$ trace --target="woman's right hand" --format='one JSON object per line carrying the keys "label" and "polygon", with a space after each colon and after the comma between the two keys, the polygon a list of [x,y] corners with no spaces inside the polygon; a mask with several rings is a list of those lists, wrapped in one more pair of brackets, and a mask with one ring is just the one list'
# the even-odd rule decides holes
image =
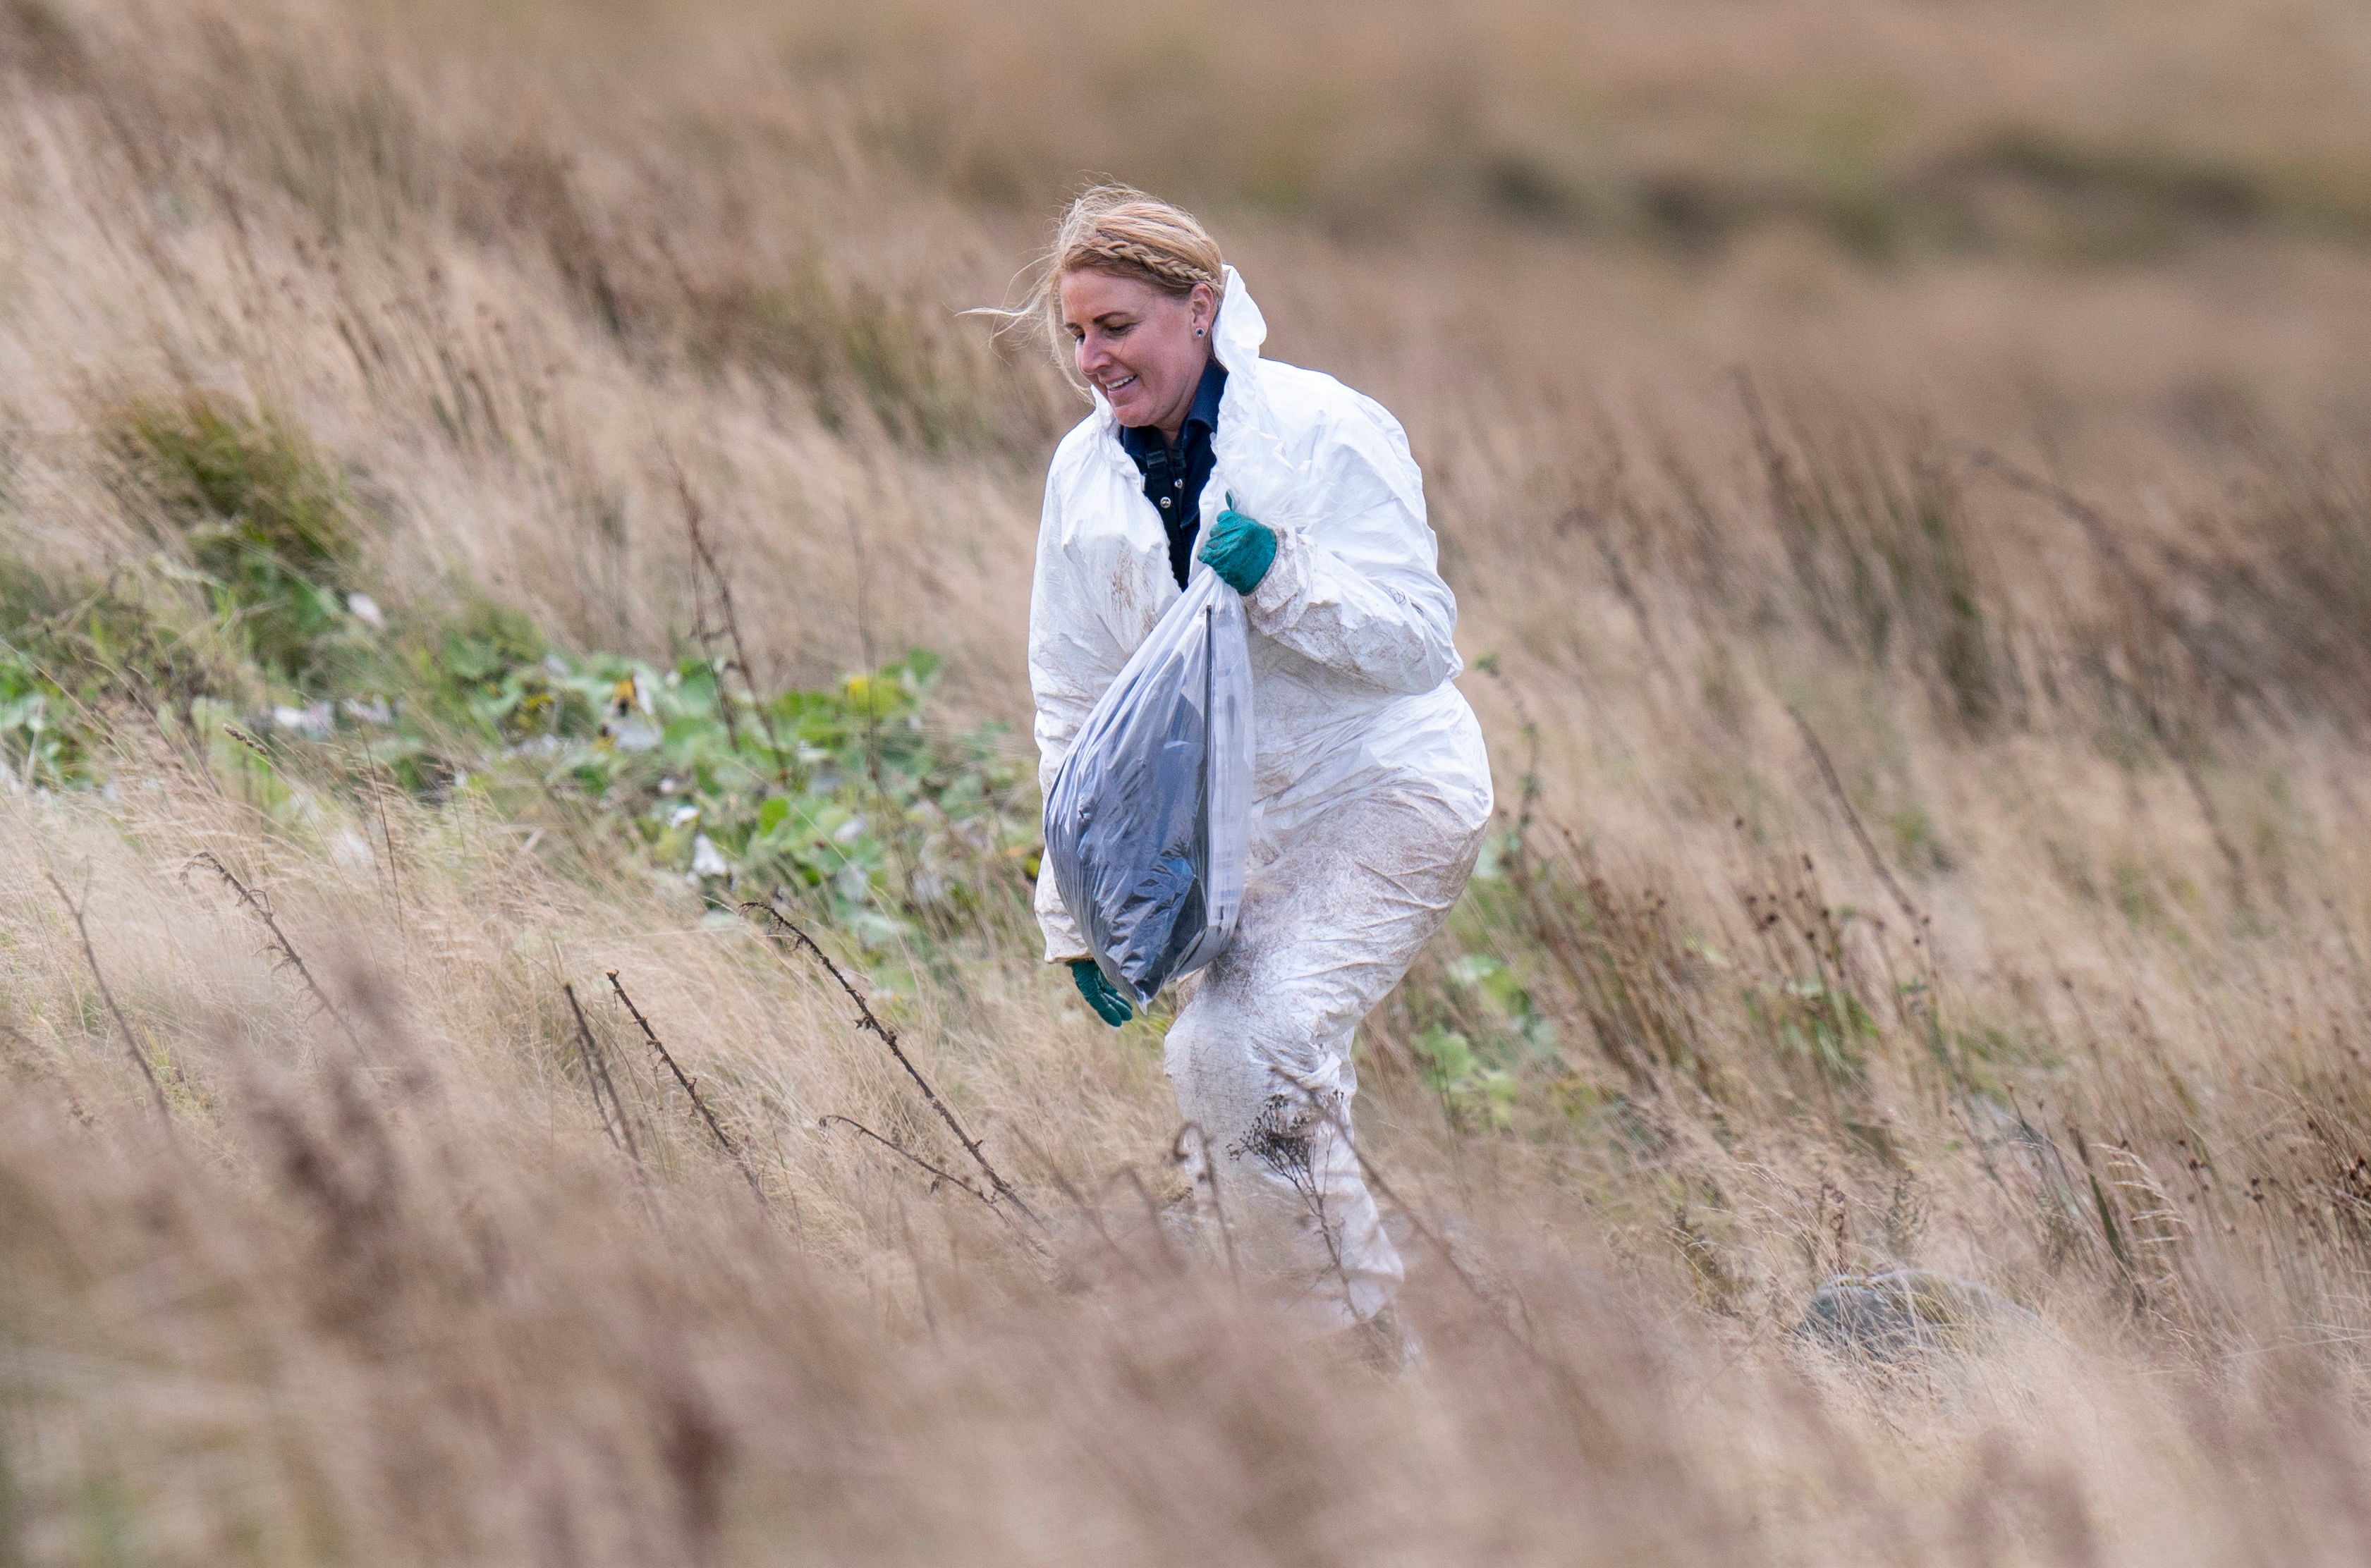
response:
{"label": "woman's right hand", "polygon": [[1083,997],[1104,1021],[1116,1028],[1128,1021],[1134,1015],[1134,1008],[1128,998],[1113,987],[1095,962],[1090,959],[1072,960],[1070,966],[1075,984]]}

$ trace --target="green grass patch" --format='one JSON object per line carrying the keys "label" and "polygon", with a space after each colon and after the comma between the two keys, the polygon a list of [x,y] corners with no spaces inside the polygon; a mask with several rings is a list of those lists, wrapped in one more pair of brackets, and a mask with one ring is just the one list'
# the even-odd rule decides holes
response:
{"label": "green grass patch", "polygon": [[0,576],[0,784],[53,791],[104,785],[127,739],[144,727],[274,810],[297,799],[290,780],[389,781],[432,803],[470,797],[512,822],[550,822],[562,835],[625,842],[655,870],[678,876],[717,902],[788,900],[878,946],[961,925],[988,905],[1026,896],[1038,839],[1033,767],[998,726],[952,732],[928,716],[939,661],[923,650],[824,689],[757,692],[706,656],[665,662],[559,648],[515,609],[465,598],[458,611],[386,613],[367,595],[365,545],[342,473],[283,417],[194,394],[121,409],[108,437],[123,506],[157,550],[99,582],[56,582],[19,568]]}

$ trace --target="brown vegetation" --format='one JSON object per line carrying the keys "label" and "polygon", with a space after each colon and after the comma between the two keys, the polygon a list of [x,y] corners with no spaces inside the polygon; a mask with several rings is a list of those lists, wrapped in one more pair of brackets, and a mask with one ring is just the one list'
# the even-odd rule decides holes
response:
{"label": "brown vegetation", "polygon": [[[2361,15],[2342,5],[1488,6],[1216,7],[1189,39],[1056,0],[1015,12],[909,4],[777,23],[729,5],[475,6],[0,1],[0,649],[108,742],[82,785],[0,796],[0,1562],[2357,1562],[2371,1546],[2371,1113],[2365,762],[2371,755],[2371,256]],[[592,801],[494,797],[447,773],[399,780],[342,727],[305,744],[234,722],[357,659],[336,594],[423,626],[492,606],[577,650],[724,649],[752,698],[934,648],[958,719],[1025,718],[1020,649],[1042,461],[1078,406],[1050,366],[955,313],[1006,297],[1058,193],[1093,170],[1200,202],[1296,362],[1336,371],[1395,409],[1423,462],[1506,818],[1474,894],[1364,1035],[1361,1139],[1405,1239],[1426,1366],[1394,1378],[1296,1338],[1169,1225],[1177,1137],[1153,1019],[1107,1032],[1035,956],[1012,859],[985,844],[961,902],[796,940],[660,865]],[[2023,1308],[1987,1325],[1946,1304],[1939,1348],[1855,1358],[1795,1332],[1822,1282],[1905,1267],[1963,1276]]]}

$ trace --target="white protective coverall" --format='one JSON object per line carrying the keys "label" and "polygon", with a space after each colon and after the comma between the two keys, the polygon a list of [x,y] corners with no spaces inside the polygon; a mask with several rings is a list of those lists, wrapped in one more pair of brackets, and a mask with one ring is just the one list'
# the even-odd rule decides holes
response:
{"label": "white protective coverall", "polygon": [[[1440,926],[1469,878],[1493,803],[1486,752],[1475,715],[1455,687],[1454,596],[1440,576],[1418,472],[1401,426],[1382,406],[1327,375],[1260,358],[1266,323],[1232,267],[1226,269],[1213,350],[1228,373],[1200,513],[1203,539],[1227,502],[1276,532],[1278,547],[1268,572],[1246,601],[1256,742],[1246,885],[1232,946],[1180,988],[1183,1006],[1165,1040],[1165,1065],[1185,1117],[1199,1217],[1231,1227],[1231,1254],[1327,1322],[1363,1321],[1389,1302],[1403,1274],[1349,1142],[1353,1032]],[[1099,391],[1093,410],[1058,446],[1048,476],[1033,588],[1029,658],[1043,784],[1048,790],[1078,729],[1161,615],[1178,596],[1162,525]],[[1040,875],[1035,902],[1051,963],[1088,956],[1088,945],[1048,874]]]}

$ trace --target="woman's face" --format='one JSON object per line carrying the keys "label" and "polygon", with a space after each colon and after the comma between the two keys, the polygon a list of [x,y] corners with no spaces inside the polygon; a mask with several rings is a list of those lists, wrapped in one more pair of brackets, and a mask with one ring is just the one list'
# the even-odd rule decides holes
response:
{"label": "woman's face", "polygon": [[1185,296],[1173,296],[1140,280],[1081,269],[1063,275],[1060,287],[1063,324],[1073,340],[1079,374],[1105,396],[1121,425],[1158,428],[1174,442],[1189,409],[1210,353],[1208,332],[1215,315],[1215,292],[1199,282]]}

